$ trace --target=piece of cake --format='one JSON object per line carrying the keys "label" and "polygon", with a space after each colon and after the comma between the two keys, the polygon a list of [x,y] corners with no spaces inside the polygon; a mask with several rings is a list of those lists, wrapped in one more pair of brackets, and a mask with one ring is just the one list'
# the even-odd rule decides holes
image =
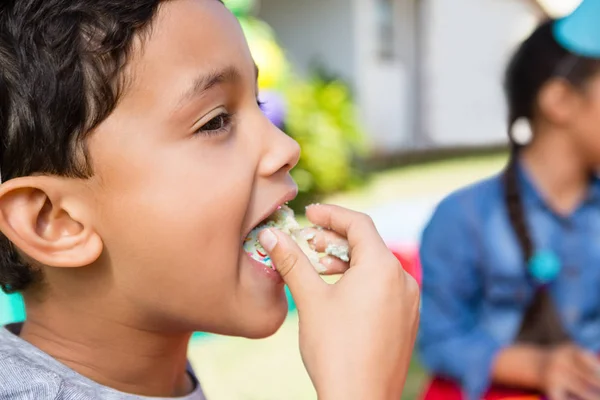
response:
{"label": "piece of cake", "polygon": [[[258,240],[259,233],[266,228],[275,228],[291,236],[319,273],[324,273],[327,269],[319,262],[320,258],[319,253],[312,249],[308,241],[312,239],[302,232],[302,228],[294,217],[294,212],[288,206],[281,206],[278,210],[257,227],[253,229],[244,241],[244,250],[254,259],[273,269],[272,261]],[[337,257],[345,261],[349,261],[349,250],[347,246],[339,246],[329,245],[326,251],[327,254]]]}

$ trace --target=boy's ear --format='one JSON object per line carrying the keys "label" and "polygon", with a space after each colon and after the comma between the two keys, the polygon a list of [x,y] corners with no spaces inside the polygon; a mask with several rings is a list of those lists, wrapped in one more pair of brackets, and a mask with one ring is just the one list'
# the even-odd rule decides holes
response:
{"label": "boy's ear", "polygon": [[97,260],[103,249],[103,243],[91,223],[90,209],[86,206],[84,197],[78,197],[70,184],[57,177],[39,176],[32,176],[10,180],[0,186],[0,231],[22,252],[28,257],[44,265],[52,267],[79,267],[86,266]]}

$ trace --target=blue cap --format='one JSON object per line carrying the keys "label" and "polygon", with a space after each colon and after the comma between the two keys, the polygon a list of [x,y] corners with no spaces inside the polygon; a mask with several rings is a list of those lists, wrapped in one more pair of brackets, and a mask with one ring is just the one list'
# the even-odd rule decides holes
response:
{"label": "blue cap", "polygon": [[600,58],[600,0],[583,0],[579,7],[570,15],[556,21],[553,28],[555,38],[559,44],[567,50],[577,55],[593,58]]}

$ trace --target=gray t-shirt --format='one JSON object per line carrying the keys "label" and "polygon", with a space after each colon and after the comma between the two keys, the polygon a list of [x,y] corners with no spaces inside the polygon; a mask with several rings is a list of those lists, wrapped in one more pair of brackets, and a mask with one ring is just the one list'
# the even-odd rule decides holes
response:
{"label": "gray t-shirt", "polygon": [[[20,326],[12,326],[5,328],[0,327],[0,400],[97,400],[168,400],[161,398],[138,396],[120,392],[98,384],[70,369],[39,349],[18,337],[16,333],[20,330]],[[189,396],[176,398],[180,400],[206,400],[204,396],[200,385],[190,368],[189,374],[194,380],[196,388]]]}

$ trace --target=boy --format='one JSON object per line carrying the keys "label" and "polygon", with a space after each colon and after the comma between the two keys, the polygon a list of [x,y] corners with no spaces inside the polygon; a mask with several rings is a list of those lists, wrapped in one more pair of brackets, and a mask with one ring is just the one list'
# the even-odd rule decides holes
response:
{"label": "boy", "polygon": [[388,251],[367,217],[333,206],[312,206],[307,213],[313,223],[330,228],[317,241],[349,239],[353,264],[325,261],[330,273],[348,271],[338,285],[326,286],[291,239],[275,230],[264,231],[260,239],[277,266],[278,273],[254,261],[243,251],[242,243],[247,234],[278,207],[298,193],[288,171],[298,162],[298,144],[270,124],[257,105],[256,70],[237,20],[216,0],[4,0],[0,6],[0,111],[1,157],[0,216],[1,244],[0,283],[5,290],[22,292],[27,306],[27,322],[0,330],[0,399],[139,399],[143,396],[203,399],[201,387],[187,366],[186,349],[193,330],[260,339],[277,331],[288,311],[282,283],[287,283],[297,301],[301,319],[301,352],[320,399],[369,399],[399,398],[416,330],[418,291]]}

